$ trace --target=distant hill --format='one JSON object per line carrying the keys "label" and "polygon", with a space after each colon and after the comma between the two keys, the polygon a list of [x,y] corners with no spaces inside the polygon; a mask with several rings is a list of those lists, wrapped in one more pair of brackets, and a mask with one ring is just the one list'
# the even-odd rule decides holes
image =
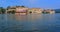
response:
{"label": "distant hill", "polygon": [[60,9],[54,9],[56,13],[60,13]]}

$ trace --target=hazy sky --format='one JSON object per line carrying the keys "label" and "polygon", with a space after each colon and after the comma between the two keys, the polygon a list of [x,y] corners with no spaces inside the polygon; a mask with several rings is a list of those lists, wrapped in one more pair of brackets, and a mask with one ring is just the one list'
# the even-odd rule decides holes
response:
{"label": "hazy sky", "polygon": [[19,6],[23,5],[31,8],[35,7],[38,8],[53,8],[55,9],[58,8],[56,9],[60,8],[60,0],[0,0],[0,8],[1,6],[4,7],[10,6],[14,6],[18,5],[16,6],[21,5]]}

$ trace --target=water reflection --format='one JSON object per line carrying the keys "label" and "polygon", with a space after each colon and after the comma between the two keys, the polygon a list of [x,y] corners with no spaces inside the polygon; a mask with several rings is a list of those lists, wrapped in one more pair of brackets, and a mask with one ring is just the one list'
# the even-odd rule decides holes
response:
{"label": "water reflection", "polygon": [[2,31],[3,32],[57,32],[55,31],[56,29],[56,25],[59,25],[57,24],[56,24],[57,18],[55,17],[57,17],[55,13],[55,15],[53,14],[35,14],[25,15],[13,14],[3,14],[5,15],[0,14],[0,32]]}
{"label": "water reflection", "polygon": [[21,20],[19,21],[24,20],[33,20],[31,21],[36,20],[43,17],[41,16],[43,15],[36,15],[38,14],[33,15],[35,14],[31,15],[33,14],[27,15],[22,15],[16,14],[15,16],[16,20]]}
{"label": "water reflection", "polygon": [[20,21],[22,20],[26,21],[24,20],[27,20],[27,15],[25,15],[15,14],[15,19]]}
{"label": "water reflection", "polygon": [[[31,30],[31,31],[34,30],[32,31],[44,30],[42,29],[47,30],[49,28],[47,27],[52,27],[56,25],[53,25],[57,22],[51,22],[54,21],[54,15],[44,14],[32,14],[34,15],[30,14],[32,15],[26,15],[22,16],[24,15],[19,15],[17,16],[16,14],[16,19],[20,21],[25,20],[23,23],[24,29],[22,29],[27,31],[28,29],[28,31]],[[47,16],[47,17],[46,18],[46,16]],[[42,28],[41,29],[41,27],[42,27]],[[39,28],[40,28],[40,29],[39,30]]]}

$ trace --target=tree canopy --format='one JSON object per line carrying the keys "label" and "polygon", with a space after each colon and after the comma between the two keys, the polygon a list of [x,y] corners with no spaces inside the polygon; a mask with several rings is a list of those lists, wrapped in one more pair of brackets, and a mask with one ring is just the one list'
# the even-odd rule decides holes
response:
{"label": "tree canopy", "polygon": [[6,10],[2,7],[0,7],[0,13],[5,13]]}

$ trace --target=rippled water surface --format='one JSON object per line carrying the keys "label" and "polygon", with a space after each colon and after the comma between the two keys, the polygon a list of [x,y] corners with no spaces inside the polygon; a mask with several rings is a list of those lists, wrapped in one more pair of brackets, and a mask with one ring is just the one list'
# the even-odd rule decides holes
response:
{"label": "rippled water surface", "polygon": [[24,15],[12,14],[0,14],[0,32],[60,32],[60,14],[58,13],[56,14],[36,14]]}

